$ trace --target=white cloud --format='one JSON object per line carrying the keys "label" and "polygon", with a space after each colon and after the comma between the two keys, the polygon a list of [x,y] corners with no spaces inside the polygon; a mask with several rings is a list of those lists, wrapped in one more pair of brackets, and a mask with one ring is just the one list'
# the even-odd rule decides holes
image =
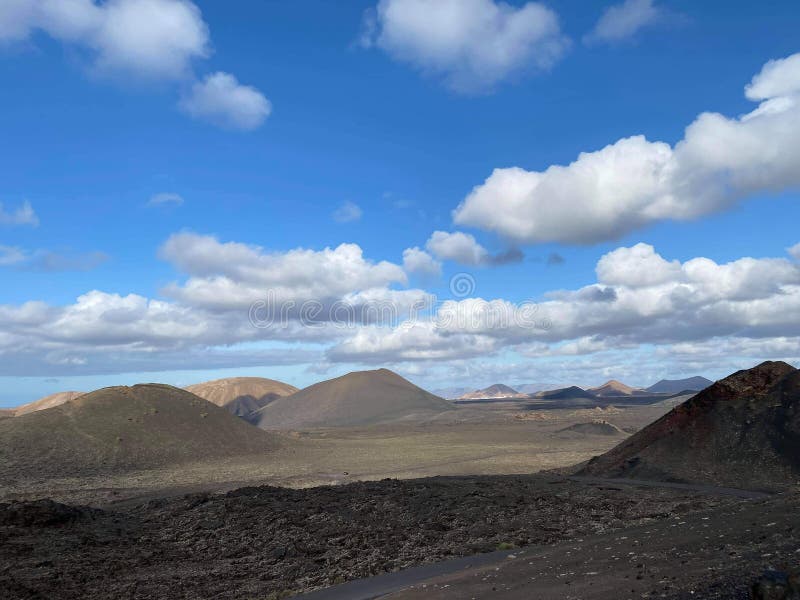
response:
{"label": "white cloud", "polygon": [[683,262],[665,260],[651,246],[640,244],[631,248],[619,248],[598,260],[598,282],[579,289],[553,292],[542,302],[517,304],[500,299],[469,298],[440,304],[425,327],[413,329],[419,323],[406,323],[394,329],[378,328],[340,342],[329,353],[330,360],[355,360],[358,352],[381,356],[387,361],[423,360],[435,356],[422,353],[415,359],[415,348],[403,343],[420,344],[430,352],[449,346],[467,357],[471,347],[491,348],[495,351],[514,348],[531,356],[568,356],[615,350],[635,350],[642,347],[703,343],[725,338],[763,340],[800,335],[800,266],[784,258],[742,258],[722,265],[702,256]]}
{"label": "white cloud", "polygon": [[0,41],[16,41],[25,39],[29,35],[30,25],[33,18],[34,10],[34,4],[28,0],[6,0],[0,4]]}
{"label": "white cloud", "polygon": [[596,269],[599,282],[608,285],[622,285],[630,287],[643,287],[662,284],[675,279],[681,276],[681,266],[678,260],[666,261],[659,255],[651,245],[641,243],[629,248],[621,247],[603,256],[598,262]]}
{"label": "white cloud", "polygon": [[795,259],[800,261],[800,243],[798,243],[787,250],[789,254],[795,258]]}
{"label": "white cloud", "polygon": [[643,28],[657,22],[663,15],[663,11],[655,5],[654,0],[626,0],[619,4],[611,6],[606,9],[593,29],[583,40],[588,43],[599,42],[617,42],[632,37]]}
{"label": "white cloud", "polygon": [[183,204],[184,200],[182,196],[176,193],[166,192],[162,192],[154,195],[149,199],[148,204],[150,206],[161,206],[170,205],[179,206]]}
{"label": "white cloud", "polygon": [[101,72],[164,79],[182,78],[190,74],[192,59],[207,57],[210,52],[208,29],[197,6],[188,0],[110,0],[100,5],[91,0],[29,0],[23,3],[14,2],[0,13],[0,39],[14,40],[25,39],[34,30],[41,30],[58,40],[87,47],[94,53],[94,67]]}
{"label": "white cloud", "polygon": [[784,59],[772,60],[766,63],[760,73],[755,76],[746,88],[746,97],[751,100],[756,101],[768,100],[772,98],[792,96],[800,92],[800,54],[794,54]]}
{"label": "white cloud", "polygon": [[194,83],[189,93],[182,98],[179,104],[180,108],[192,117],[206,120],[221,127],[246,131],[260,127],[273,110],[271,104],[262,93],[253,87],[240,84],[233,75],[221,71],[206,76],[204,80]]}
{"label": "white cloud", "polygon": [[9,225],[13,226],[20,225],[29,225],[35,227],[39,225],[39,219],[29,201],[24,201],[22,205],[16,209],[11,211],[6,211],[2,203],[0,203],[0,225]]}
{"label": "white cloud", "polygon": [[[485,362],[498,359],[511,366],[529,378],[535,371],[528,357],[541,369],[585,379],[664,373],[667,364],[673,373],[720,369],[718,346],[724,347],[729,365],[744,366],[761,356],[785,359],[800,356],[800,264],[785,258],[743,258],[722,264],[700,256],[683,262],[664,258],[647,244],[613,250],[597,262],[597,282],[576,289],[553,291],[536,304],[520,304],[501,299],[467,298],[438,305],[422,290],[390,288],[407,281],[400,265],[366,260],[360,248],[352,243],[317,251],[305,249],[271,253],[250,245],[220,242],[212,237],[183,233],[170,237],[160,252],[188,279],[167,289],[170,300],[92,290],[63,307],[37,302],[0,306],[0,372],[14,374],[77,374],[205,367],[223,365],[320,361],[391,365],[434,361],[456,370],[473,360],[477,373],[496,372]],[[354,318],[344,326],[323,317],[303,324],[295,312],[267,327],[255,327],[249,318],[249,304],[265,298],[269,289],[278,291],[275,302],[315,300],[326,308],[336,305]],[[394,307],[390,320],[365,317],[367,307]],[[5,247],[0,254],[13,260],[22,251]]]}
{"label": "white cloud", "polygon": [[121,80],[136,79],[193,82],[178,104],[181,109],[192,116],[232,129],[251,130],[261,125],[272,110],[269,101],[255,88],[239,84],[233,75],[221,72],[210,74],[200,81],[194,81],[193,62],[211,55],[210,33],[199,8],[191,0],[108,0],[101,3],[94,0],[5,0],[0,5],[0,42],[18,42],[29,38],[34,31],[41,31],[61,42],[84,50],[91,61],[91,70],[96,74]]}
{"label": "white cloud", "polygon": [[404,249],[403,256],[403,268],[408,273],[417,274],[426,277],[437,277],[441,275],[442,269],[442,265],[429,254],[418,247]]}
{"label": "white cloud", "polygon": [[379,47],[395,59],[441,77],[448,86],[458,91],[480,91],[490,89],[519,71],[548,69],[558,61],[569,46],[569,40],[561,32],[556,13],[542,4],[530,2],[520,7],[492,0],[380,0],[374,10],[368,14],[361,40],[362,45]]}
{"label": "white cloud", "polygon": [[455,232],[435,231],[426,243],[426,249],[441,260],[451,260],[463,265],[478,266],[502,265],[519,262],[525,257],[519,249],[514,247],[496,254],[490,254],[488,250],[478,243],[472,235],[461,232]]}
{"label": "white cloud", "polygon": [[390,330],[378,327],[369,327],[360,329],[347,339],[330,348],[326,356],[330,362],[356,362],[370,364],[381,364],[408,361],[450,360],[490,354],[496,350],[497,343],[489,338],[465,334],[442,336],[430,322],[418,322],[416,323],[405,323],[400,327]]}
{"label": "white cloud", "polygon": [[782,61],[768,63],[748,88],[748,96],[764,100],[755,110],[739,118],[731,119],[717,113],[702,113],[686,130],[684,138],[673,147],[663,142],[650,142],[643,135],[624,138],[598,151],[580,154],[575,162],[567,166],[551,166],[540,173],[519,168],[496,169],[482,185],[476,186],[453,213],[456,224],[474,226],[498,233],[515,241],[530,243],[553,242],[587,244],[614,239],[652,223],[665,220],[688,220],[727,209],[742,199],[757,193],[768,193],[800,186],[800,70],[795,68],[798,54]]}
{"label": "white cloud", "polygon": [[339,206],[333,213],[333,219],[339,223],[346,223],[356,221],[362,217],[363,213],[362,209],[357,205],[350,201],[346,201]]}
{"label": "white cloud", "polygon": [[355,244],[345,244],[319,251],[301,248],[280,253],[265,252],[262,248],[233,242],[221,243],[215,237],[186,233],[172,235],[163,246],[159,254],[191,277],[182,285],[171,285],[166,290],[169,295],[196,306],[226,308],[246,307],[255,301],[264,299],[270,292],[277,301],[294,301],[301,303],[307,300],[332,301],[354,292],[388,287],[393,284],[407,284],[407,276],[400,266],[386,261],[374,262],[365,259],[361,248]]}
{"label": "white cloud", "polygon": [[460,232],[435,231],[426,243],[426,248],[441,260],[451,260],[462,264],[475,266],[485,264],[489,259],[489,252],[475,240],[474,236]]}

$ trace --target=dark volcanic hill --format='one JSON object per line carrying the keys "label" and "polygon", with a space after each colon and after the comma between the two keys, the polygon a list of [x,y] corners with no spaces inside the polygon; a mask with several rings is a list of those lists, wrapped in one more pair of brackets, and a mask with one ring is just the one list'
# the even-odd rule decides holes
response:
{"label": "dark volcanic hill", "polygon": [[713,382],[701,376],[697,376],[684,379],[670,380],[664,379],[645,389],[652,393],[658,393],[675,394],[688,391],[700,391],[713,384]]}
{"label": "dark volcanic hill", "polygon": [[451,403],[420,388],[393,372],[386,369],[355,372],[310,386],[292,395],[274,400],[259,412],[258,426],[267,429],[289,429],[323,427],[359,426],[431,416],[455,408]]}
{"label": "dark volcanic hill", "polygon": [[740,371],[710,386],[605,454],[591,460],[581,472],[588,475],[708,483],[733,487],[780,488],[800,480],[800,371],[783,362],[766,362],[749,370]]}
{"label": "dark volcanic hill", "polygon": [[595,395],[577,386],[570,386],[570,387],[536,393],[535,397],[538,398],[554,400],[569,399],[596,399]]}
{"label": "dark volcanic hill", "polygon": [[279,438],[250,425],[221,408],[184,390],[165,385],[148,384],[129,387],[114,387],[101,389],[55,407],[0,421],[0,479],[21,474],[42,476],[87,475],[95,473],[111,473],[158,467],[206,459],[213,459],[248,454],[264,454],[277,447]]}
{"label": "dark volcanic hill", "polygon": [[246,420],[252,421],[254,413],[279,397],[287,396],[297,392],[298,388],[286,383],[266,378],[252,377],[237,377],[210,381],[185,387],[186,390],[217,405],[226,408],[229,412]]}

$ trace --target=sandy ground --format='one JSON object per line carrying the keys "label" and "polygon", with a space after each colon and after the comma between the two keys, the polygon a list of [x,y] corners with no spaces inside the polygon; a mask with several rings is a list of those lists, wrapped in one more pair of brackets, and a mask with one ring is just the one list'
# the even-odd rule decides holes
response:
{"label": "sandy ground", "polygon": [[284,433],[288,442],[284,448],[265,456],[252,456],[182,465],[178,468],[153,470],[112,475],[35,480],[35,473],[16,474],[4,478],[0,487],[0,500],[48,498],[101,506],[133,498],[152,497],[206,490],[224,491],[247,485],[264,484],[296,488],[388,478],[404,479],[443,475],[525,474],[577,464],[609,449],[621,441],[627,435],[613,436],[558,433],[566,426],[603,418],[628,431],[639,429],[662,414],[665,409],[657,407],[630,407],[616,410],[568,409],[522,411],[513,403],[502,403],[483,409],[466,411],[463,420],[350,429],[334,429]]}

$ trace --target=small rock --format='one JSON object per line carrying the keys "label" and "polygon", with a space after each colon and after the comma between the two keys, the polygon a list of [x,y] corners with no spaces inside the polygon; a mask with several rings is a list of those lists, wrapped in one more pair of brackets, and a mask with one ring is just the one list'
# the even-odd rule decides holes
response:
{"label": "small rock", "polygon": [[800,600],[800,576],[782,571],[768,570],[754,582],[751,589],[753,600]]}

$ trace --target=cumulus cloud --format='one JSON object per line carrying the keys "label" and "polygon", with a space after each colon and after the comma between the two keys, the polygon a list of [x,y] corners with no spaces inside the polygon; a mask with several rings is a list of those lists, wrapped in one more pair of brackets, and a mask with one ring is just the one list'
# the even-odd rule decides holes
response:
{"label": "cumulus cloud", "polygon": [[339,223],[346,223],[356,221],[362,217],[363,213],[362,209],[357,205],[350,201],[346,201],[339,206],[333,213],[333,219]]}
{"label": "cumulus cloud", "polygon": [[210,53],[208,29],[197,6],[188,0],[112,0],[99,4],[92,0],[12,0],[10,5],[0,11],[0,38],[13,41],[27,38],[35,30],[40,30],[60,41],[82,46],[92,51],[95,69],[102,72],[120,73],[149,78],[169,79],[182,78],[190,73],[190,64],[193,59],[206,57]]}
{"label": "cumulus cloud", "polygon": [[474,236],[461,232],[455,232],[435,231],[426,243],[426,248],[438,258],[444,260],[451,260],[466,265],[478,265],[485,264],[489,258],[489,252],[477,242]]}
{"label": "cumulus cloud", "polygon": [[24,201],[22,205],[13,210],[7,211],[2,203],[0,203],[0,225],[9,225],[13,226],[20,225],[27,225],[35,227],[39,225],[39,219],[29,201]]}
{"label": "cumulus cloud", "polygon": [[404,249],[403,256],[403,268],[408,273],[420,275],[424,277],[437,277],[441,275],[442,269],[442,265],[429,254],[418,247]]}
{"label": "cumulus cloud", "polygon": [[796,260],[800,260],[800,243],[798,243],[787,250],[789,254],[795,258]]}
{"label": "cumulus cloud", "polygon": [[795,188],[800,185],[800,70],[797,66],[800,55],[793,56],[768,63],[747,88],[748,98],[762,101],[756,109],[738,118],[729,118],[717,113],[702,113],[686,130],[684,137],[673,147],[663,142],[652,142],[640,135],[622,139],[598,151],[581,153],[575,162],[567,166],[554,165],[541,172],[529,171],[517,167],[496,169],[484,183],[475,187],[453,213],[456,224],[473,226],[498,233],[514,241],[530,243],[553,242],[588,244],[611,240],[658,221],[693,219],[727,209],[751,195]]}
{"label": "cumulus cloud", "polygon": [[253,87],[240,84],[233,75],[222,72],[216,72],[193,84],[190,91],[180,100],[179,107],[190,116],[208,121],[224,128],[246,131],[255,129],[262,125],[273,109],[271,104],[262,93]]}
{"label": "cumulus cloud", "polygon": [[347,339],[331,347],[325,355],[330,362],[356,362],[368,364],[382,364],[409,361],[451,360],[490,354],[496,350],[497,344],[495,340],[485,337],[463,334],[442,336],[431,322],[415,322],[390,330],[378,327],[363,328]]}
{"label": "cumulus cloud", "polygon": [[396,60],[404,62],[443,79],[448,86],[456,91],[469,92],[488,90],[518,72],[549,69],[562,57],[569,45],[569,39],[561,33],[557,13],[539,3],[530,2],[518,7],[493,0],[380,0],[374,10],[367,13],[361,39],[362,46],[380,48]]}
{"label": "cumulus cloud", "polygon": [[[555,371],[604,374],[609,364],[636,363],[635,374],[663,372],[666,353],[681,370],[694,371],[713,364],[715,344],[727,344],[745,367],[750,356],[791,357],[800,354],[800,264],[788,258],[742,258],[722,264],[702,256],[681,262],[663,256],[646,243],[614,250],[597,260],[597,280],[581,288],[552,291],[536,302],[523,303],[470,297],[437,305],[425,291],[392,288],[406,283],[406,274],[399,264],[369,261],[354,243],[321,250],[299,249],[281,252],[184,232],[170,237],[160,252],[186,279],[167,288],[167,300],[91,290],[64,307],[38,302],[0,306],[0,373],[44,375],[156,370],[170,368],[206,368],[223,365],[316,361],[391,365],[434,362],[450,366],[507,355],[534,359],[540,367],[552,358]],[[300,303],[314,299],[323,310],[333,307],[354,319],[343,323],[318,315],[305,322],[297,312],[288,312],[285,320],[258,327],[250,318],[251,303],[264,298],[268,290],[278,290],[275,301]],[[374,306],[395,308],[389,320],[367,313]],[[2,248],[0,257],[18,258],[19,249]],[[625,369],[607,375],[621,378]]]}
{"label": "cumulus cloud", "polygon": [[[40,31],[63,43],[80,49],[89,57],[92,71],[96,74],[123,80],[133,77],[147,80],[190,81],[194,80],[193,63],[211,55],[210,33],[199,8],[191,0],[108,0],[102,3],[95,0],[5,0],[0,7],[0,42],[18,42],[29,38],[34,31]],[[251,130],[261,125],[272,109],[269,101],[255,88],[239,84],[235,77],[219,71],[191,84],[178,106],[188,114],[231,129]]]}
{"label": "cumulus cloud", "polygon": [[224,308],[246,307],[270,293],[275,300],[303,302],[307,300],[332,301],[354,292],[386,288],[393,284],[407,284],[407,277],[401,266],[385,261],[373,262],[364,258],[362,249],[357,244],[345,244],[319,251],[301,248],[280,253],[266,252],[263,248],[234,242],[220,242],[215,237],[186,233],[172,235],[160,249],[160,255],[190,277],[184,284],[167,286],[166,293],[193,305]]}
{"label": "cumulus cloud", "polygon": [[184,200],[182,196],[176,193],[166,192],[162,192],[154,195],[148,200],[148,206],[163,206],[168,205],[179,206],[183,204]]}
{"label": "cumulus cloud", "polygon": [[419,343],[420,337],[425,336],[424,347],[431,348],[443,347],[459,336],[468,336],[469,344],[486,343],[498,351],[504,348],[517,348],[529,354],[576,355],[604,350],[680,344],[704,343],[723,338],[764,339],[800,335],[800,265],[784,258],[743,258],[722,264],[701,256],[684,262],[664,259],[648,244],[611,251],[597,262],[598,282],[577,289],[550,292],[541,302],[516,304],[501,299],[489,300],[471,298],[443,303],[431,317],[430,324],[411,335],[403,331],[414,324],[407,324],[391,330],[377,328],[357,338],[342,341],[328,354],[331,361],[345,355],[351,361],[360,347],[366,353],[395,354],[395,360],[412,360],[413,350],[399,346],[406,339]]}
{"label": "cumulus cloud", "polygon": [[662,9],[655,5],[654,0],[626,0],[620,4],[611,6],[606,9],[591,32],[584,37],[584,42],[589,43],[602,42],[613,43],[632,37],[642,29],[657,22],[663,15]]}
{"label": "cumulus cloud", "polygon": [[778,60],[771,60],[765,64],[761,72],[755,76],[746,88],[746,98],[755,101],[760,101],[783,97],[790,97],[796,95],[800,89],[800,54],[795,54],[784,59]]}
{"label": "cumulus cloud", "polygon": [[680,262],[676,260],[668,261],[657,254],[653,246],[644,243],[640,243],[632,247],[625,247],[619,248],[603,256],[598,262],[596,269],[599,282],[610,285],[622,285],[630,287],[641,287],[661,284],[678,278],[682,274]]}
{"label": "cumulus cloud", "polygon": [[519,262],[525,257],[518,248],[512,248],[503,252],[493,255],[485,248],[477,242],[474,236],[461,232],[455,232],[435,231],[426,243],[426,249],[441,260],[451,260],[460,264],[471,266],[477,266],[500,265]]}
{"label": "cumulus cloud", "polygon": [[[422,290],[391,288],[395,284],[407,284],[406,274],[398,264],[366,260],[357,244],[346,244],[318,251],[301,249],[284,252],[267,252],[257,246],[220,242],[213,237],[184,233],[170,237],[161,249],[161,255],[189,278],[166,288],[167,300],[91,290],[64,307],[39,302],[0,306],[0,371],[20,373],[100,373],[124,370],[154,370],[179,367],[208,368],[217,365],[251,364],[260,355],[265,361],[276,359],[257,344],[291,344],[290,353],[283,349],[281,363],[297,363],[323,356],[318,344],[348,337],[361,328],[382,324],[394,325],[422,306],[430,306],[433,300]],[[20,251],[14,248],[2,248],[0,258],[15,262]],[[259,309],[277,309],[266,315],[252,312],[253,305],[266,301]]]}

